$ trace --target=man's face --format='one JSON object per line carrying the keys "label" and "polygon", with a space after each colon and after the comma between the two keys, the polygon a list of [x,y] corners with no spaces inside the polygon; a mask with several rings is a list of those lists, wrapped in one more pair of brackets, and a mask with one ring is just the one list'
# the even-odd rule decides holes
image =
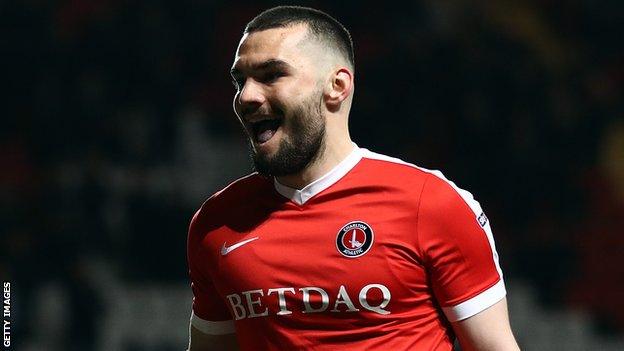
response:
{"label": "man's face", "polygon": [[232,69],[232,74],[237,90],[234,100],[234,109],[249,138],[255,167],[258,172],[265,175],[281,176],[298,173],[315,160],[322,150],[325,133],[325,121],[322,115],[322,83],[318,62],[314,62],[318,55],[314,51],[315,44],[306,39],[308,29],[303,25],[295,25],[284,28],[275,28],[244,35],[240,42]]}

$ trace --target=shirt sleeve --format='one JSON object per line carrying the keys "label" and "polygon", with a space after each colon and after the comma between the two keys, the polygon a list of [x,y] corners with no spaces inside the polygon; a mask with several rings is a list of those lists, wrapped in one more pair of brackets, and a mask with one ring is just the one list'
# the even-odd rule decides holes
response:
{"label": "shirt sleeve", "polygon": [[202,247],[202,239],[203,237],[198,217],[200,212],[198,211],[193,218],[190,225],[187,246],[187,255],[191,285],[193,295],[192,310],[190,320],[191,325],[203,332],[212,335],[218,335],[234,333],[234,324],[230,314],[223,300],[219,295],[209,275],[204,268],[209,262]]}
{"label": "shirt sleeve", "polygon": [[423,188],[418,212],[418,241],[425,263],[430,274],[432,289],[435,297],[449,321],[454,322],[468,318],[486,309],[505,297],[506,292],[490,225],[480,205],[469,192],[459,188],[437,171],[429,176]]}

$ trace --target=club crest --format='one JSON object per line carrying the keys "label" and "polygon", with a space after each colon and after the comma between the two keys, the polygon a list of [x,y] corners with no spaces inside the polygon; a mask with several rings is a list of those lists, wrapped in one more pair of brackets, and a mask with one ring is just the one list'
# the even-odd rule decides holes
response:
{"label": "club crest", "polygon": [[337,249],[343,256],[351,258],[356,258],[361,256],[368,252],[372,246],[374,238],[374,234],[372,228],[364,222],[360,221],[353,221],[343,226],[339,231],[336,240],[336,245]]}

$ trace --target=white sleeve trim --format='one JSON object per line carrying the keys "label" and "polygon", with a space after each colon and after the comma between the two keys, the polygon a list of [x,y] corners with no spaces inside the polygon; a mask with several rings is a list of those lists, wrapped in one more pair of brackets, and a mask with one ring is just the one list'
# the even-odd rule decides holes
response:
{"label": "white sleeve trim", "polygon": [[231,334],[235,333],[235,329],[233,320],[219,321],[211,321],[205,320],[199,317],[192,311],[190,319],[190,324],[202,332],[209,335],[220,335]]}
{"label": "white sleeve trim", "polygon": [[506,290],[502,278],[498,283],[476,296],[455,306],[443,307],[443,311],[450,322],[456,322],[470,317],[478,313],[483,311],[498,302],[506,296]]}

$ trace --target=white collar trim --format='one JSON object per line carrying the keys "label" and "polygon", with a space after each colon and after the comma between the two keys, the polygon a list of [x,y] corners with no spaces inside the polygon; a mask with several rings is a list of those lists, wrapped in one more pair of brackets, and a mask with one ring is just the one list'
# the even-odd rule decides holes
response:
{"label": "white collar trim", "polygon": [[354,144],[354,150],[343,160],[331,170],[321,177],[306,186],[300,190],[289,187],[278,182],[277,178],[274,178],[274,186],[278,193],[296,203],[302,205],[316,195],[334,184],[350,171],[361,159],[363,156],[363,152],[358,146]]}

